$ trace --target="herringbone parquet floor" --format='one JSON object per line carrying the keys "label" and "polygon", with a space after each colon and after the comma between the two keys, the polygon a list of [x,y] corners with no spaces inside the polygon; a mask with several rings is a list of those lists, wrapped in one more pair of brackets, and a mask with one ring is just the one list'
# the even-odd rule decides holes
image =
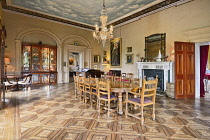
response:
{"label": "herringbone parquet floor", "polygon": [[163,96],[157,95],[156,112],[156,119],[154,122],[151,118],[151,109],[146,107],[145,120],[145,124],[141,125],[139,120],[130,117],[127,119],[122,115],[114,114],[109,118],[104,114],[98,115],[97,110],[74,99],[74,88],[73,83],[69,84],[62,84],[48,85],[40,87],[32,87],[33,90],[12,92],[8,92],[6,98],[6,102],[3,109],[0,110],[0,139],[5,140],[19,140],[17,139],[26,140],[30,139],[35,140],[175,140],[185,140],[210,139],[210,99],[208,98],[181,100],[176,100]]}

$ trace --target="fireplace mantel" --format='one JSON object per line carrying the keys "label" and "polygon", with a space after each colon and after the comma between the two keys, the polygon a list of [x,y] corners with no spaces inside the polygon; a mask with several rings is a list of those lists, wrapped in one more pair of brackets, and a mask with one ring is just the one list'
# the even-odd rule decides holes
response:
{"label": "fireplace mantel", "polygon": [[144,69],[159,69],[164,70],[164,92],[166,89],[166,84],[167,82],[172,83],[174,82],[174,69],[173,62],[167,62],[161,61],[163,62],[137,62],[138,68],[138,78],[142,78],[144,75]]}

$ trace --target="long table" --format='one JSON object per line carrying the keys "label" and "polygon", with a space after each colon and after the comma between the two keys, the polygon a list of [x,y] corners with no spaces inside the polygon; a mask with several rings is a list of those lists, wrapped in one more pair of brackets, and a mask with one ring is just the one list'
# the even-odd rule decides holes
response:
{"label": "long table", "polygon": [[123,93],[125,93],[132,89],[133,87],[134,86],[130,83],[131,84],[126,84],[128,83],[121,81],[123,82],[117,81],[112,81],[111,83],[111,87],[110,91],[113,92],[118,93],[118,98],[119,102],[118,103],[119,109],[118,113],[120,114],[124,114],[123,113],[122,107],[123,105],[122,101]]}

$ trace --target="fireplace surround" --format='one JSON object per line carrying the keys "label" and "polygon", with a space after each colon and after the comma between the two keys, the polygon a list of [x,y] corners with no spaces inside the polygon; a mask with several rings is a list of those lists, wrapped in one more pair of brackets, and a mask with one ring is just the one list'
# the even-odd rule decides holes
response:
{"label": "fireplace surround", "polygon": [[163,80],[162,85],[163,83],[162,90],[165,91],[166,89],[166,84],[167,82],[172,83],[174,83],[174,63],[172,62],[167,62],[161,61],[163,62],[137,62],[138,68],[138,78],[143,78],[144,76],[151,77],[155,76],[153,74],[149,75],[148,76],[148,72],[145,76],[144,72],[144,71],[149,69],[158,70],[163,70],[163,79],[160,80]]}

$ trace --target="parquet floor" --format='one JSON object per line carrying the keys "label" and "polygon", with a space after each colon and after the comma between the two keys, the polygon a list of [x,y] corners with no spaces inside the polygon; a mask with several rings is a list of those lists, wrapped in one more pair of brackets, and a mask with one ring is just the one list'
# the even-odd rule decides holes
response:
{"label": "parquet floor", "polygon": [[210,139],[210,98],[193,99],[183,100],[176,100],[163,96],[157,95],[156,112],[156,119],[154,122],[151,118],[151,112],[150,108],[146,108],[145,119],[145,124],[141,125],[139,120],[132,118],[125,119],[124,115],[113,114],[109,119],[104,113],[99,116],[95,109],[85,105],[81,102],[74,99],[74,89],[73,82],[69,84],[57,84],[48,86],[36,87],[32,87],[32,90],[25,91],[11,92],[7,92],[6,102],[3,109],[0,110],[0,139],[5,140],[19,140],[17,139],[26,140],[30,139],[33,140],[195,140],[199,139],[204,140]]}

